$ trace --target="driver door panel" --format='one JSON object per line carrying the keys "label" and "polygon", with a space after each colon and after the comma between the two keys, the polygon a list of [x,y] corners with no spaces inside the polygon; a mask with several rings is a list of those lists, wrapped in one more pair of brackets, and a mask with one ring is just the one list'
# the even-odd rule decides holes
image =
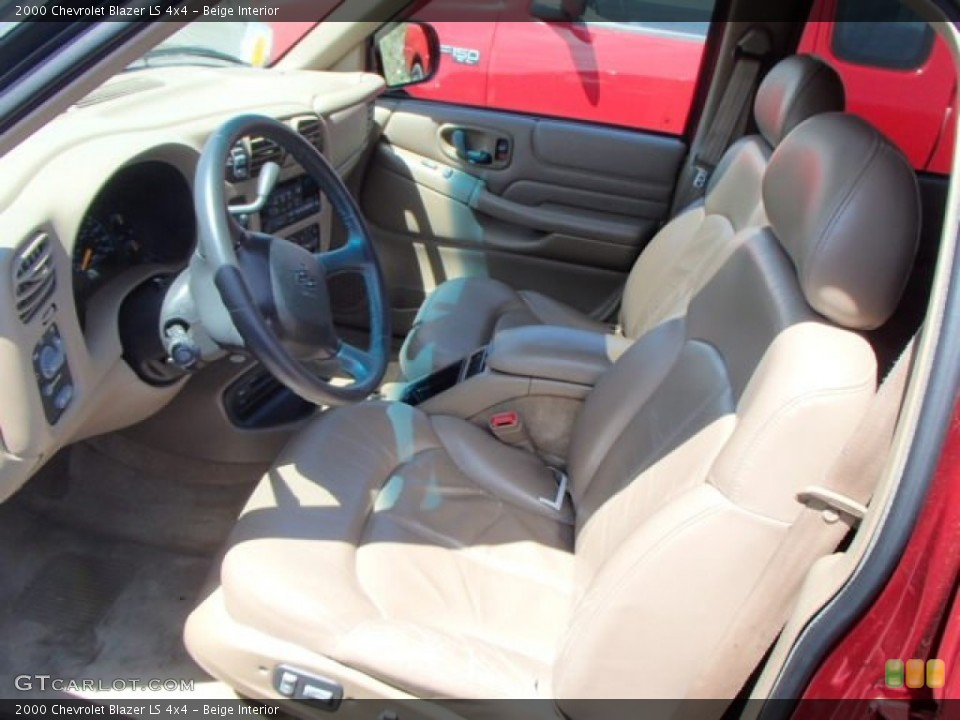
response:
{"label": "driver door panel", "polygon": [[[687,146],[678,138],[595,125],[405,99],[381,99],[375,116],[382,132],[360,191],[361,206],[371,226],[388,285],[395,333],[405,333],[425,296],[439,283],[460,276],[488,276],[516,288],[540,291],[587,313],[602,314],[610,307],[636,257],[666,218],[676,176]],[[471,159],[461,158],[465,144]],[[459,153],[455,133],[461,132]]]}

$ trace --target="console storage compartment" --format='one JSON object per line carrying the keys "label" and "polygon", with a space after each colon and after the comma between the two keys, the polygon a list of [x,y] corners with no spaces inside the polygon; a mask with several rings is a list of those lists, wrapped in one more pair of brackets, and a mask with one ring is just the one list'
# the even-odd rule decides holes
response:
{"label": "console storage compartment", "polygon": [[586,396],[602,375],[631,344],[630,340],[617,336],[583,330],[552,326],[530,326],[501,331],[488,347],[479,349],[464,360],[411,383],[404,389],[401,400],[431,414],[454,415],[485,427],[493,415],[505,411],[518,412],[536,450],[559,465],[565,457],[573,422]]}

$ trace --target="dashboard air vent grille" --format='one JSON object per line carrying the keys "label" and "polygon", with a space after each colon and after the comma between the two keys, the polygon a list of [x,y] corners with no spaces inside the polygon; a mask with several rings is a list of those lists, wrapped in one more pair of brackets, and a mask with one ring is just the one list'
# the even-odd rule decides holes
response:
{"label": "dashboard air vent grille", "polygon": [[318,118],[312,117],[308,117],[299,120],[296,125],[297,132],[310,142],[318,151],[322,152],[323,148],[323,128]]}
{"label": "dashboard air vent grille", "polygon": [[40,311],[44,302],[51,296],[55,288],[56,275],[50,249],[50,240],[47,234],[41,233],[21,248],[14,259],[14,300],[19,317],[24,324],[29,323]]}
{"label": "dashboard air vent grille", "polygon": [[374,129],[375,121],[375,106],[372,102],[367,105],[367,129],[368,135],[372,133]]}
{"label": "dashboard air vent grille", "polygon": [[283,152],[282,148],[273,142],[265,138],[259,137],[252,137],[250,143],[250,173],[251,177],[257,176],[261,168],[268,162],[274,162],[281,165],[283,161]]}

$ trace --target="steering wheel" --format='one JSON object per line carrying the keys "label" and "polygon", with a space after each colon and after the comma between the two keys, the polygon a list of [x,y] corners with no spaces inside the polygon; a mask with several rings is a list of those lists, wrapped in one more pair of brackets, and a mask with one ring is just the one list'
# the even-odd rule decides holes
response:
{"label": "steering wheel", "polygon": [[[304,399],[318,405],[340,405],[363,400],[379,386],[387,366],[390,346],[389,318],[383,276],[370,235],[359,208],[335,170],[309,142],[285,124],[266,116],[244,115],[229,120],[206,141],[197,169],[194,192],[199,234],[199,251],[190,268],[190,291],[205,332],[220,348],[240,345],[248,350],[284,385]],[[348,237],[344,245],[331,251],[315,254],[291,241],[262,233],[248,231],[230,217],[224,193],[226,158],[238,140],[250,134],[266,138],[291,155],[317,184],[343,222]],[[370,319],[370,347],[365,350],[341,340],[334,327],[327,281],[330,276],[348,272],[361,274],[366,287]],[[354,383],[339,387],[313,373],[302,363],[311,360],[327,361],[353,378]]]}

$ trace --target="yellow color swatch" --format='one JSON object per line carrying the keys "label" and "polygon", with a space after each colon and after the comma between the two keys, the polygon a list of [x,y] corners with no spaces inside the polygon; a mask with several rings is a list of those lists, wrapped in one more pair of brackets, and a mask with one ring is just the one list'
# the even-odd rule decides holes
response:
{"label": "yellow color swatch", "polygon": [[945,664],[943,660],[937,659],[932,659],[927,661],[926,666],[926,683],[929,688],[942,688],[945,684]]}
{"label": "yellow color swatch", "polygon": [[925,664],[923,660],[919,659],[911,659],[906,661],[905,666],[905,683],[907,687],[915,689],[924,687],[925,681]]}

